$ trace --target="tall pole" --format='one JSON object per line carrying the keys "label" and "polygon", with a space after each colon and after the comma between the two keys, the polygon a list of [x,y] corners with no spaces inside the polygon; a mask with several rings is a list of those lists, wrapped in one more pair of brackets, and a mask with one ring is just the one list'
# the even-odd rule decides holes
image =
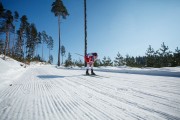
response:
{"label": "tall pole", "polygon": [[58,66],[60,66],[60,46],[61,48],[60,43],[60,15],[58,15],[58,25],[59,37],[59,43],[58,56]]}
{"label": "tall pole", "polygon": [[[85,39],[84,37],[85,42],[85,46],[84,57],[87,53],[87,20],[86,7],[86,0],[84,0],[84,27]],[[87,64],[84,60],[85,67]]]}

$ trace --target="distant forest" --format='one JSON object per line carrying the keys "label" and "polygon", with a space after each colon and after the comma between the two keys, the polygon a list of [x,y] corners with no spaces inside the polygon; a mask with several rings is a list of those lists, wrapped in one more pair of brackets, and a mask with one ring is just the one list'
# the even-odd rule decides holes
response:
{"label": "distant forest", "polygon": [[[17,11],[13,12],[9,10],[6,10],[3,6],[1,1],[0,6],[0,54],[4,54],[5,55],[4,58],[5,60],[5,56],[9,56],[19,61],[26,63],[36,60],[37,61],[45,61],[44,58],[44,49],[49,49],[49,57],[48,62],[51,63],[53,62],[53,57],[50,53],[50,52],[53,48],[53,42],[54,42],[52,37],[48,35],[45,31],[39,32],[36,27],[34,23],[29,23],[28,21],[28,17],[25,15],[24,15],[20,17]],[[40,46],[41,45],[42,52],[41,56],[39,55],[37,51]],[[21,25],[18,27],[16,26]]]}
{"label": "distant forest", "polygon": [[[53,45],[54,41],[52,37],[48,35],[45,31],[39,32],[36,27],[34,23],[29,23],[26,15],[24,15],[20,17],[17,11],[13,12],[9,10],[6,10],[3,6],[1,2],[0,5],[0,54],[5,54],[4,58],[5,60],[5,56],[9,56],[17,60],[25,63],[29,63],[31,61],[45,61],[44,58],[44,49],[48,49],[49,50],[49,54],[47,62],[52,63],[53,63],[53,57],[50,52],[53,48]],[[106,56],[101,60],[100,59],[96,60],[95,64],[94,65],[95,67],[104,66],[125,66],[123,65],[134,67],[171,67],[180,66],[180,51],[178,47],[173,51],[169,51],[169,47],[164,44],[166,43],[162,43],[160,48],[158,50],[154,50],[150,44],[149,46],[145,52],[145,56],[137,56],[135,57],[127,55],[126,56],[125,58],[118,52],[116,57],[112,61],[110,57]],[[71,55],[72,54],[68,53],[68,56],[64,63],[63,63],[63,59],[61,64],[63,64],[67,67],[70,66],[77,66],[81,67],[84,66],[84,61],[80,60],[72,60]],[[61,46],[61,50],[62,60],[65,55],[66,50],[64,46]],[[41,46],[41,56],[37,51],[40,46]],[[19,27],[15,26],[19,25]]]}
{"label": "distant forest", "polygon": [[135,57],[127,55],[126,56],[124,59],[120,53],[117,54],[117,56],[114,61],[110,61],[112,60],[108,57],[104,57],[103,60],[98,62],[98,65],[109,66],[109,65],[112,66],[112,65],[117,66],[122,66],[124,65],[134,67],[158,67],[156,68],[163,67],[171,67],[180,66],[180,51],[178,47],[176,48],[174,52],[170,51],[169,50],[168,46],[165,45],[164,42],[161,44],[161,48],[157,49],[159,50],[154,50],[150,44],[146,51],[145,56],[137,56]]}
{"label": "distant forest", "polygon": [[[180,51],[178,47],[176,48],[174,52],[170,51],[169,50],[168,46],[166,46],[164,42],[163,42],[158,50],[154,50],[150,44],[145,53],[145,56],[137,56],[135,57],[127,55],[126,54],[125,59],[118,51],[117,55],[114,60],[111,60],[111,58],[107,56],[104,56],[102,60],[98,59],[98,61],[97,59],[94,65],[95,67],[104,66],[122,66],[139,67],[157,67],[155,68],[164,67],[171,67],[180,66]],[[76,65],[80,66],[80,67],[84,65],[82,61],[81,60],[77,61],[75,59],[73,63],[71,57],[70,52],[68,56],[68,57],[65,63],[66,66]]]}

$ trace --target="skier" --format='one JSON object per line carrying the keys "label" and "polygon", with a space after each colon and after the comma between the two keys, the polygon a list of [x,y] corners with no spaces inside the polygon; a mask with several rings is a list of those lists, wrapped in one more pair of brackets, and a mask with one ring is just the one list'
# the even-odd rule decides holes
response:
{"label": "skier", "polygon": [[91,67],[91,75],[96,75],[93,71],[93,69],[94,63],[97,58],[98,54],[97,56],[97,53],[88,53],[88,55],[87,53],[85,57],[84,55],[85,60],[87,64],[86,73],[86,75],[89,75],[89,71],[88,73],[89,70],[89,67]]}

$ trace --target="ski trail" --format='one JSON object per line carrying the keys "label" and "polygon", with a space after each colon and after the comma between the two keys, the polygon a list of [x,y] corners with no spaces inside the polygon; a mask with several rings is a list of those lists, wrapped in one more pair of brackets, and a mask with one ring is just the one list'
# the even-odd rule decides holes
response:
{"label": "ski trail", "polygon": [[13,82],[12,86],[8,86],[7,88],[0,91],[0,120],[122,120],[126,119],[135,120],[147,120],[151,119],[156,120],[180,120],[180,87],[179,89],[180,81],[178,78],[141,75],[133,75],[126,74],[110,73],[96,72],[100,77],[91,77],[82,75],[84,71],[75,70],[59,69],[43,66],[45,67],[30,67],[23,75]]}

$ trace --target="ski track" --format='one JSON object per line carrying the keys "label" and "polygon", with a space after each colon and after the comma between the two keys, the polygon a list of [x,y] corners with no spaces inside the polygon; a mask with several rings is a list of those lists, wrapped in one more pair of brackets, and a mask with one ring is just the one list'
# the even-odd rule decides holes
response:
{"label": "ski track", "polygon": [[13,81],[12,85],[0,91],[0,120],[153,120],[180,120],[180,79],[176,77],[170,77],[126,74],[124,73],[95,72],[101,76],[93,77],[83,75],[84,71],[76,70],[60,69],[45,66],[43,67],[31,67],[18,79]]}

